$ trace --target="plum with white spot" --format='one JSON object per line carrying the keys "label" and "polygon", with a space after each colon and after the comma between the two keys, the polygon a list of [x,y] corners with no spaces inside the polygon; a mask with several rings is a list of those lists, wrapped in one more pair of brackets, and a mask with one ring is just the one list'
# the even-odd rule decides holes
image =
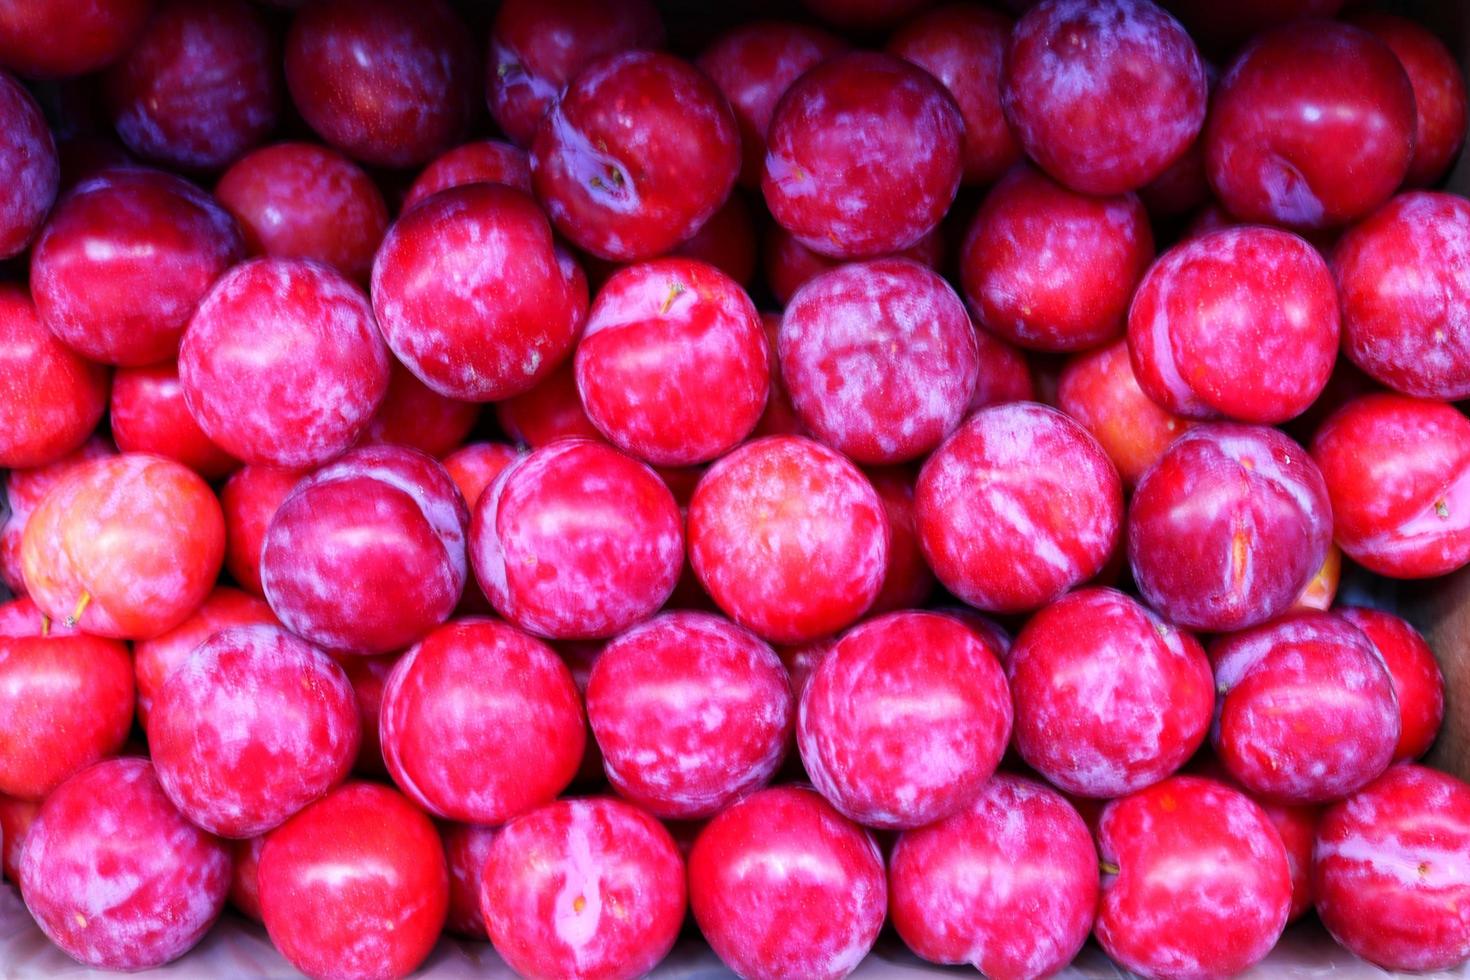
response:
{"label": "plum with white spot", "polygon": [[86,359],[55,337],[41,320],[30,296],[19,286],[0,283],[0,466],[15,471],[57,464],[79,452],[107,407],[110,380],[107,368]]}
{"label": "plum with white spot", "polygon": [[1405,620],[1389,612],[1365,607],[1343,607],[1334,612],[1362,631],[1384,663],[1393,685],[1400,721],[1400,734],[1393,758],[1394,762],[1412,761],[1424,755],[1433,744],[1439,732],[1445,709],[1445,682],[1434,652],[1421,634]]}

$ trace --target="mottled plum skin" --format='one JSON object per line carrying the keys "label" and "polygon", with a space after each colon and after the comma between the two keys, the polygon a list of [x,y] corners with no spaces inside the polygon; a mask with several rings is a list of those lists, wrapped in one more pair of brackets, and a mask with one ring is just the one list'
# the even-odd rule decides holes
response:
{"label": "mottled plum skin", "polygon": [[1470,882],[1464,870],[1470,866],[1470,787],[1452,776],[1416,765],[1396,765],[1362,791],[1327,811],[1319,827],[1312,868],[1319,916],[1335,939],[1361,958],[1393,971],[1452,970],[1470,957]]}
{"label": "mottled plum skin", "polygon": [[774,220],[817,253],[843,258],[875,257],[907,249],[937,226],[954,198],[962,176],[964,121],[952,96],[932,75],[904,60],[872,51],[836,55],[803,74],[780,99],[770,124],[761,188]]}
{"label": "mottled plum skin", "polygon": [[482,402],[502,399],[527,391],[548,375],[571,351],[587,309],[587,285],[577,265],[556,247],[546,218],[526,194],[505,185],[477,183],[439,192],[408,211],[390,230],[375,260],[372,279],[373,308],[384,337],[396,356],[430,388],[450,398]]}
{"label": "mottled plum skin", "polygon": [[1118,471],[1125,488],[1131,490],[1150,467],[1160,459],[1167,448],[1191,423],[1161,407],[1144,393],[1133,370],[1126,339],[1120,339],[1107,346],[1077,355],[1066,363],[1058,379],[1057,407],[1085,427],[1098,441]]}
{"label": "mottled plum skin", "polygon": [[191,316],[217,278],[243,256],[243,241],[234,220],[213,198],[177,177],[145,169],[109,169],[76,185],[62,200],[38,238],[31,256],[30,281],[38,310],[47,327],[66,344],[92,360],[125,365],[146,365],[174,357]]}
{"label": "mottled plum skin", "polygon": [[207,438],[188,410],[175,362],[165,362],[147,367],[119,368],[114,375],[110,395],[109,419],[111,432],[119,450],[125,453],[150,453],[175,460],[210,480],[223,478],[239,467],[241,463]]}
{"label": "mottled plum skin", "polygon": [[1247,789],[1276,801],[1298,804],[1332,802],[1353,793],[1380,775],[1393,759],[1401,730],[1391,675],[1365,635],[1345,619],[1321,612],[1304,610],[1221,639],[1210,647],[1218,698],[1211,738],[1216,754],[1229,773]]}
{"label": "mottled plum skin", "polygon": [[49,490],[65,475],[88,461],[116,454],[114,448],[103,436],[93,435],[76,450],[47,465],[32,468],[11,470],[5,474],[2,490],[5,506],[0,508],[0,514],[7,515],[0,519],[0,582],[15,596],[26,595],[21,559],[21,547],[24,531],[30,516]]}
{"label": "mottled plum skin", "polygon": [[917,536],[914,496],[916,474],[910,466],[866,470],[867,475],[882,503],[889,528],[889,549],[882,587],[868,610],[869,615],[924,607],[935,588],[936,579],[926,563]]}
{"label": "mottled plum skin", "polygon": [[526,392],[497,402],[494,407],[496,419],[503,431],[514,441],[523,446],[536,449],[562,438],[578,438],[604,442],[605,438],[588,417],[582,403],[575,376],[574,360],[568,359]]}
{"label": "mottled plum skin", "polygon": [[497,612],[526,631],[557,639],[592,639],[612,636],[647,618],[665,603],[676,584],[683,561],[684,538],[679,509],[669,489],[650,468],[606,445],[580,439],[558,441],[511,464],[483,494],[475,507],[470,546],[476,577]]}
{"label": "mottled plum skin", "polygon": [[1383,384],[1403,394],[1452,401],[1470,397],[1470,287],[1455,271],[1470,261],[1470,202],[1449,193],[1413,192],[1400,195],[1344,235],[1333,252],[1333,266],[1343,310],[1344,352],[1358,367]]}
{"label": "mottled plum skin", "polygon": [[860,463],[885,464],[904,462],[929,453],[960,423],[973,394],[979,370],[975,333],[959,296],[939,275],[908,259],[882,259],[840,266],[809,281],[792,298],[783,315],[777,343],[782,377],[798,417],[819,440]]}
{"label": "mottled plum skin", "polygon": [[119,750],[132,726],[134,682],[126,646],[119,641],[86,635],[47,619],[29,599],[19,599],[0,605],[0,739],[7,747],[0,757],[0,793],[26,800],[41,800],[66,778]]}
{"label": "mottled plum skin", "polygon": [[1433,651],[1420,633],[1406,621],[1390,613],[1365,607],[1346,607],[1335,611],[1340,617],[1359,629],[1367,638],[1383,662],[1391,679],[1400,720],[1400,734],[1392,762],[1412,761],[1424,755],[1435,741],[1444,715],[1444,679]]}
{"label": "mottled plum skin", "polygon": [[1386,200],[1403,181],[1414,153],[1416,116],[1413,88],[1402,66],[1389,47],[1366,31],[1345,24],[1304,20],[1261,34],[1236,58],[1216,89],[1205,133],[1206,169],[1214,192],[1237,219],[1310,229],[1338,227],[1362,217]]}
{"label": "mottled plum skin", "polygon": [[485,140],[463,144],[447,151],[434,159],[420,172],[405,195],[402,208],[405,212],[420,201],[443,190],[474,183],[498,183],[507,185],[528,194],[532,193],[529,158],[525,151],[514,145],[496,140]]}
{"label": "mottled plum skin", "polygon": [[922,550],[939,581],[959,598],[984,611],[1014,613],[1037,609],[1098,573],[1116,547],[1123,514],[1120,477],[1095,439],[1081,426],[1056,410],[1030,401],[987,407],[977,412],[932,455],[921,470],[915,492],[916,520]]}
{"label": "mottled plum skin", "polygon": [[739,183],[752,189],[759,187],[766,151],[766,138],[777,103],[786,90],[808,69],[846,48],[845,42],[815,26],[784,21],[763,20],[738,25],[718,36],[696,59],[696,66],[714,82],[730,104],[739,127],[742,155]]}
{"label": "mottled plum skin", "polygon": [[1135,195],[1096,197],[1071,191],[1029,166],[1018,167],[989,192],[970,225],[960,257],[960,276],[967,299],[979,325],[1009,343],[1041,351],[1072,351],[1093,348],[1122,334],[1133,290],[1154,257],[1154,243],[1146,212]]}
{"label": "mottled plum skin", "polygon": [[1095,832],[1104,875],[1095,934],[1105,953],[1126,969],[1148,978],[1203,978],[1235,975],[1266,957],[1281,935],[1288,917],[1293,887],[1283,842],[1261,808],[1242,793],[1216,781],[1180,775],[1106,805]]}
{"label": "mottled plum skin", "polygon": [[1191,240],[1165,253],[1142,279],[1128,314],[1128,340],[1134,373],[1142,390],[1165,410],[1191,418],[1223,417],[1261,424],[1278,424],[1304,412],[1324,389],[1336,361],[1340,326],[1338,301],[1331,272],[1316,249],[1294,234],[1263,227],[1248,226],[1222,229]]}
{"label": "mottled plum skin", "polygon": [[1026,763],[1063,791],[1084,797],[1109,799],[1127,795],[1172,775],[1196,752],[1208,732],[1214,707],[1213,679],[1206,655],[1194,637],[1170,626],[1139,603],[1112,589],[1084,589],[1065,596],[1035,615],[1017,637],[1005,661],[1015,708],[1015,744]]}
{"label": "mottled plum skin", "polygon": [[105,67],[124,53],[141,31],[153,6],[153,0],[49,0],[45,3],[13,3],[0,10],[0,64],[26,77],[52,79],[86,74]]}
{"label": "mottled plum skin", "polygon": [[736,282],[715,267],[692,259],[666,258],[627,267],[614,274],[597,294],[575,355],[576,384],[589,419],[615,446],[656,466],[685,466],[707,461],[730,451],[750,433],[762,415],[769,387],[769,355],[766,335],[753,302]]}
{"label": "mottled plum skin", "polygon": [[912,951],[933,963],[971,965],[987,977],[1021,980],[1051,975],[1071,963],[1092,930],[1099,890],[1096,852],[1087,825],[1062,795],[1034,780],[998,773],[967,807],[932,825],[904,832],[894,845],[889,866],[890,911],[895,928]]}
{"label": "mottled plum skin", "polygon": [[204,599],[218,576],[224,549],[224,524],[215,495],[198,475],[176,463],[156,456],[133,454],[93,460],[62,477],[30,517],[22,541],[22,566],[28,593],[51,619],[65,622],[96,635],[144,640],[178,626]]}
{"label": "mottled plum skin", "polygon": [[1213,632],[1231,631],[1258,625],[1288,610],[1323,563],[1332,541],[1333,510],[1323,476],[1306,451],[1278,430],[1230,423],[1210,423],[1194,426],[1177,439],[1140,481],[1130,504],[1127,534],[1128,557],[1143,600],[1168,619],[1187,628]]}
{"label": "mottled plum skin", "polygon": [[407,447],[438,459],[464,442],[478,420],[481,409],[480,404],[448,398],[425,385],[397,360],[390,363],[390,376],[386,394],[361,437],[361,445],[395,445]]}
{"label": "mottled plum skin", "polygon": [[695,819],[711,816],[771,779],[784,757],[793,727],[794,705],[785,669],[773,650],[750,632],[715,616],[697,612],[674,612],[635,627],[609,643],[595,661],[587,687],[587,714],[603,756],[607,776],[619,793],[658,818]]}
{"label": "mottled plum skin", "polygon": [[675,841],[658,821],[621,800],[594,798],[558,801],[511,822],[496,837],[485,867],[481,898],[484,919],[492,944],[518,974],[529,977],[562,977],[578,980],[629,980],[646,975],[668,954],[681,927],[686,909],[685,865]]}
{"label": "mottled plum skin", "polygon": [[[0,178],[8,189],[4,202],[0,204],[0,258],[9,258],[23,251],[42,224],[55,201],[60,184],[60,167],[54,140],[41,110],[27,90],[7,74],[0,72],[0,146]],[[0,45],[4,44],[4,23],[0,20]]]}
{"label": "mottled plum skin", "polygon": [[1093,195],[1119,194],[1148,184],[1186,151],[1205,121],[1207,87],[1203,60],[1182,25],[1148,0],[1045,0],[1030,9],[1014,26],[1006,56],[1002,95],[1005,112],[1020,143],[1047,173],[1074,190]]}
{"label": "mottled plum skin", "polygon": [[899,612],[869,620],[843,636],[810,674],[801,697],[796,736],[803,763],[816,788],[844,815],[871,828],[904,829],[931,823],[965,807],[995,771],[1011,734],[1012,706],[999,658],[1001,654],[956,619],[931,612]]}
{"label": "mottled plum skin", "polygon": [[486,65],[485,94],[491,117],[516,145],[529,146],[542,119],[584,68],[600,58],[628,50],[661,48],[665,33],[657,10],[649,0],[507,0],[498,10],[491,31]]}
{"label": "mottled plum skin", "polygon": [[483,876],[498,829],[474,825],[441,823],[439,828],[444,848],[449,878],[449,899],[445,930],[472,940],[487,941],[488,935],[480,901],[481,897]]}
{"label": "mottled plum skin", "polygon": [[139,970],[159,966],[183,955],[201,939],[222,910],[230,884],[230,852],[222,842],[188,823],[163,794],[147,759],[125,758],[99,763],[71,778],[48,797],[28,832],[20,870],[21,893],[29,911],[48,938],[83,965],[110,970]]}
{"label": "mottled plum skin", "polygon": [[430,634],[398,662],[384,687],[379,731],[389,772],[407,795],[439,817],[469,823],[497,825],[551,801],[573,778],[581,761],[585,737],[584,717],[570,670],[550,647],[507,624],[481,619],[453,621]]}
{"label": "mottled plum skin", "polygon": [[363,291],[329,267],[300,259],[262,258],[241,264],[218,279],[191,319],[180,350],[179,373],[186,403],[201,429],[224,450],[247,463],[294,467],[318,466],[350,447],[363,432],[388,390],[390,359]]}
{"label": "mottled plum skin", "polygon": [[1349,402],[1324,422],[1310,446],[1331,495],[1336,541],[1346,555],[1369,570],[1395,578],[1424,578],[1448,573],[1470,562],[1470,421],[1451,405],[1390,394],[1367,394]]}
{"label": "mottled plum skin", "polygon": [[388,228],[388,212],[382,195],[373,180],[354,163],[330,149],[305,142],[287,142],[265,147],[239,158],[221,177],[214,192],[222,205],[238,220],[250,254],[314,260],[330,266],[355,282],[367,282],[375,252]]}
{"label": "mottled plum skin", "polygon": [[530,148],[533,188],[555,227],[575,245],[601,258],[625,262],[646,259],[667,252],[698,230],[722,205],[732,189],[740,167],[740,140],[735,118],[716,85],[689,63],[660,52],[632,51],[601,58],[587,66],[541,122]]}
{"label": "mottled plum skin", "polygon": [[780,786],[751,794],[710,821],[697,837],[689,857],[689,899],[695,923],[720,959],[740,976],[754,980],[771,980],[799,976],[822,980],[841,980],[855,969],[873,945],[884,920],[888,894],[882,858],[871,835],[842,816],[813,789]]}
{"label": "mottled plum skin", "polygon": [[142,158],[185,170],[215,170],[223,168],[261,141],[275,128],[281,103],[281,87],[275,43],[257,8],[243,0],[159,0],[136,42],[106,73],[102,87],[116,132],[130,151]]}
{"label": "mottled plum skin", "polygon": [[[813,251],[777,223],[770,222],[763,240],[763,268],[767,284],[778,304],[784,307],[804,284],[824,272],[834,269],[843,264],[843,260]],[[944,257],[945,242],[937,227],[907,248],[897,252],[892,256],[911,259],[931,269],[938,269]]]}
{"label": "mottled plum skin", "polygon": [[437,830],[426,816],[391,788],[365,783],[348,783],[307,808],[267,837],[258,868],[259,895],[265,927],[273,944],[292,965],[313,978],[397,978],[406,977],[429,955],[444,925],[448,902],[448,878],[444,853]]}
{"label": "mottled plum skin", "polygon": [[261,922],[262,918],[259,896],[258,867],[260,855],[267,837],[263,836],[229,842],[233,864],[231,880],[228,896],[229,902],[238,912],[257,922]]}
{"label": "mottled plum skin", "polygon": [[17,470],[56,464],[80,450],[107,407],[110,378],[106,368],[83,358],[47,331],[30,296],[19,286],[0,283],[0,467]]}
{"label": "mottled plum skin", "polygon": [[689,557],[699,581],[727,615],[772,643],[799,643],[829,635],[851,624],[869,607],[880,590],[888,561],[889,532],[883,506],[870,482],[846,458],[799,436],[772,436],[743,445],[713,465],[700,482],[688,507]]}
{"label": "mottled plum skin", "polygon": [[263,598],[265,593],[261,580],[260,559],[270,521],[290,492],[310,471],[247,465],[235,472],[219,491],[219,498],[226,527],[226,546],[224,565],[230,576],[242,589]]}
{"label": "mottled plum skin", "polygon": [[468,30],[453,9],[442,0],[404,4],[389,0],[322,0],[306,7],[293,18],[285,46],[285,77],[292,99],[307,124],[328,143],[366,164],[394,168],[421,165],[456,142],[466,127],[473,98],[476,61]]}
{"label": "mottled plum skin", "polygon": [[461,596],[468,572],[465,550],[468,511],[457,489],[440,464],[418,452],[395,446],[355,448],[296,485],[270,521],[261,554],[262,589],[273,610],[290,631],[327,649],[360,654],[380,654],[410,646],[448,618]]}

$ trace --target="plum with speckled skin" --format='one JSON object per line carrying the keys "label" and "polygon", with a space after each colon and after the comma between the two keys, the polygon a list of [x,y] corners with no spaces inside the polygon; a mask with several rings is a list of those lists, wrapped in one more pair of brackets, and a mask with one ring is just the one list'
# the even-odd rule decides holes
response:
{"label": "plum with speckled skin", "polygon": [[441,823],[439,828],[444,848],[449,878],[449,899],[445,930],[472,940],[485,941],[489,939],[481,906],[483,874],[494,842],[499,833],[498,828],[455,823]]}
{"label": "plum with speckled skin", "polygon": [[247,466],[235,472],[218,492],[226,529],[225,568],[237,584],[246,591],[263,598],[264,594],[260,570],[262,549],[271,519],[294,487],[308,475],[310,471],[264,466]]}
{"label": "plum with speckled skin", "polygon": [[483,140],[460,145],[441,154],[424,167],[406,193],[402,207],[406,211],[422,200],[441,191],[473,183],[498,183],[507,185],[528,194],[532,193],[529,158],[525,151],[514,145],[496,140]]}
{"label": "plum with speckled skin", "polygon": [[312,977],[339,980],[395,980],[412,973],[430,953],[444,926],[448,902],[448,878],[443,847],[433,823],[399,793],[380,785],[353,782],[342,786],[302,811],[267,837],[258,868],[259,897],[266,929],[273,944],[293,966]]}
{"label": "plum with speckled skin", "polygon": [[439,817],[470,823],[499,824],[549,802],[572,781],[582,757],[585,737],[584,715],[570,671],[550,647],[505,623],[484,619],[452,621],[428,635],[396,664],[384,688],[379,723],[383,752],[390,774],[407,795]]}
{"label": "plum with speckled skin", "polygon": [[1343,607],[1334,612],[1358,628],[1368,639],[1387,669],[1393,686],[1400,720],[1400,734],[1393,758],[1394,762],[1413,761],[1426,753],[1434,742],[1444,716],[1445,682],[1434,653],[1422,635],[1408,622],[1389,612],[1363,607]]}
{"label": "plum with speckled skin", "polygon": [[5,504],[0,513],[6,515],[0,519],[0,582],[16,596],[23,596],[26,592],[21,561],[21,547],[24,531],[30,516],[49,490],[64,476],[86,462],[115,454],[113,446],[102,436],[94,434],[76,450],[47,465],[7,471],[3,481],[3,496]]}
{"label": "plum with speckled skin", "polygon": [[888,896],[882,857],[871,835],[845,818],[814,790],[802,787],[778,787],[759,791],[734,804],[708,823],[695,840],[689,859],[689,899],[695,922],[718,957],[743,978],[765,980],[799,976],[820,980],[839,980],[853,971],[872,947],[884,920]]}
{"label": "plum with speckled skin", "polygon": [[231,859],[225,844],[187,822],[163,794],[147,759],[125,758],[102,762],[75,775],[49,796],[29,830],[20,868],[21,895],[42,931],[68,954],[86,966],[115,970],[138,970],[159,966],[181,956],[198,943],[222,911],[230,883]]}
{"label": "plum with speckled skin", "polygon": [[774,651],[750,632],[716,616],[697,612],[674,612],[637,626],[610,642],[597,657],[586,688],[587,714],[603,756],[607,776],[619,793],[660,818],[691,819],[711,816],[738,798],[768,782],[783,760],[792,729],[794,707],[786,673]]}
{"label": "plum with speckled skin", "polygon": [[59,78],[86,74],[105,67],[124,53],[141,31],[154,4],[154,0],[50,0],[42,4],[22,3],[9,4],[0,13],[0,64],[25,76],[35,78]]}
{"label": "plum with speckled skin", "polygon": [[1288,610],[1323,563],[1331,546],[1333,510],[1322,474],[1304,449],[1275,429],[1230,423],[1205,423],[1187,430],[1142,477],[1130,503],[1127,534],[1128,557],[1142,598],[1169,620],[1188,628],[1214,632],[1236,630],[1260,624]]}
{"label": "plum with speckled skin", "polygon": [[1123,509],[1120,477],[1095,439],[1083,427],[1056,410],[1030,401],[992,406],[978,411],[926,461],[916,485],[915,502],[920,543],[931,568],[945,587],[969,604],[985,611],[1015,613],[1039,608],[1071,588],[1099,574],[1117,544]]}
{"label": "plum with speckled skin", "polygon": [[396,445],[414,449],[437,458],[451,452],[465,440],[478,420],[481,408],[480,404],[448,398],[425,385],[397,360],[391,361],[389,383],[384,397],[362,435],[359,445]]}
{"label": "plum with speckled skin", "polygon": [[1344,798],[1376,778],[1392,762],[1401,730],[1392,677],[1367,637],[1346,619],[1315,611],[1302,611],[1218,640],[1210,648],[1218,699],[1211,739],[1217,755],[1230,774],[1249,790],[1285,803],[1324,803]]}
{"label": "plum with speckled skin", "polygon": [[1360,792],[1327,811],[1320,824],[1312,862],[1318,914],[1332,936],[1358,956],[1392,971],[1452,970],[1470,958],[1470,882],[1464,870],[1470,866],[1470,787],[1452,776],[1413,764],[1395,766]]}
{"label": "plum with speckled skin", "polygon": [[35,304],[21,287],[0,283],[0,465],[13,471],[56,464],[80,451],[108,404],[109,378],[106,368],[83,358],[51,334],[39,318]]}
{"label": "plum with speckled skin", "polygon": [[60,169],[55,142],[41,110],[27,90],[7,74],[0,72],[0,158],[0,180],[9,190],[0,206],[0,258],[8,258],[22,252],[41,226],[56,199],[60,183]]}
{"label": "plum with speckled skin", "polygon": [[151,366],[120,368],[114,374],[110,395],[109,420],[111,433],[120,451],[126,453],[150,453],[175,460],[210,480],[221,479],[240,467],[240,463],[208,438],[188,410],[175,362],[165,362]]}
{"label": "plum with speckled skin", "polygon": [[432,389],[450,398],[482,402],[503,399],[529,390],[550,373],[572,350],[587,309],[587,286],[581,270],[555,243],[545,216],[526,194],[505,185],[479,183],[448,189],[420,202],[393,225],[376,257],[372,277],[373,308],[385,340],[399,360]]}
{"label": "plum with speckled skin", "polygon": [[907,249],[936,227],[954,199],[962,174],[963,117],[951,94],[932,75],[905,60],[875,52],[837,54],[803,74],[779,100],[770,124],[761,186],[772,216],[804,245],[821,254],[844,258],[875,257]]}
{"label": "plum with speckled skin", "polygon": [[1206,978],[1235,975],[1263,959],[1277,942],[1287,921],[1293,887],[1283,842],[1261,808],[1244,794],[1221,783],[1192,776],[1177,776],[1107,804],[1098,821],[1096,836],[1104,875],[1095,934],[1104,951],[1122,967],[1147,978]]}
{"label": "plum with speckled skin", "polygon": [[353,449],[305,479],[292,490],[269,523],[261,556],[262,583],[267,602],[289,630],[327,649],[362,654],[377,654],[399,650],[417,641],[449,617],[459,599],[468,575],[465,544],[469,513],[455,485],[438,463],[420,452],[390,445]]}
{"label": "plum with speckled skin", "polygon": [[47,327],[66,344],[92,360],[128,365],[146,365],[173,357],[190,318],[217,278],[243,256],[243,241],[235,221],[213,198],[181,179],[158,171],[132,168],[107,170],[76,185],[62,200],[40,235],[31,254],[30,282],[38,310]]}
{"label": "plum with speckled skin", "polygon": [[1062,795],[1040,783],[1014,775],[997,774],[965,808],[934,824],[902,833],[893,847],[889,870],[890,912],[902,940],[922,959],[944,964],[969,964],[988,977],[1028,980],[1058,972],[1076,956],[1092,929],[1098,894],[1097,857],[1087,825]]}

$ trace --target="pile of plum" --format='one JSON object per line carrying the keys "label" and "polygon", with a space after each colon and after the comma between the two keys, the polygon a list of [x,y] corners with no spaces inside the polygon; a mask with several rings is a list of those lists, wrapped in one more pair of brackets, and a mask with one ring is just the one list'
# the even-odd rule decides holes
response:
{"label": "pile of plum", "polygon": [[1264,959],[1292,919],[1313,913],[1349,951],[1392,970],[1439,970],[1470,959],[1470,785],[1418,763],[1440,730],[1446,685],[1425,638],[1391,611],[1333,604],[1342,577],[1430,580],[1470,562],[1470,320],[1470,201],[1439,190],[1466,136],[1465,80],[1445,44],[1420,23],[1331,0],[1016,0],[1009,9],[903,0],[653,4],[642,0],[8,0],[0,14],[0,575],[15,598],[0,607],[0,822],[4,872],[47,937],[84,965],[135,971],[184,956],[231,903],[312,978],[401,978],[422,964],[443,931],[486,940],[524,977],[615,980],[649,973],[688,928],[742,978],[840,978],[858,967],[887,923],[918,957],[1015,979],[1060,971],[1092,936],[1118,965],[1147,977],[1230,976]]}

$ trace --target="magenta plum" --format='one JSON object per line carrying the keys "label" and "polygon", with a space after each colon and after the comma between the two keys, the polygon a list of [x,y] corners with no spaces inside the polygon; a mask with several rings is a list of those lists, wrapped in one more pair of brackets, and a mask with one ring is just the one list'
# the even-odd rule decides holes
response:
{"label": "magenta plum", "polygon": [[446,455],[462,443],[474,427],[479,417],[481,405],[448,398],[425,385],[397,360],[392,360],[386,393],[363,433],[360,445],[383,444],[405,446],[437,458]]}
{"label": "magenta plum", "polygon": [[[763,241],[763,268],[767,284],[778,304],[784,307],[799,288],[811,279],[842,264],[843,260],[813,251],[777,223],[769,222]],[[909,258],[931,269],[938,269],[944,257],[945,241],[937,227],[923,236],[910,247],[895,253],[894,257]]]}
{"label": "magenta plum", "polygon": [[380,734],[381,707],[387,679],[401,656],[395,653],[376,656],[339,655],[335,658],[346,674],[354,692],[359,726],[359,739],[354,771],[366,776],[384,777],[389,774],[383,755]]}
{"label": "magenta plum", "polygon": [[446,930],[473,940],[485,941],[489,938],[481,906],[483,876],[498,829],[490,827],[444,823],[440,827],[449,878],[449,891]]}
{"label": "magenta plum", "polygon": [[577,438],[605,441],[604,437],[589,419],[583,406],[576,382],[574,361],[569,359],[547,375],[532,388],[520,394],[497,402],[494,407],[497,421],[511,439],[525,447],[540,448],[558,439]]}
{"label": "magenta plum", "polygon": [[155,0],[50,0],[43,4],[9,4],[0,10],[0,64],[25,76],[36,78],[58,78],[85,74],[106,67],[127,49],[141,32]]}
{"label": "magenta plum", "polygon": [[230,903],[236,910],[256,922],[261,922],[261,911],[259,899],[258,868],[259,859],[266,837],[262,836],[229,842],[233,862],[232,875],[228,898]]}
{"label": "magenta plum", "polygon": [[188,410],[175,362],[163,362],[152,366],[119,368],[114,375],[110,396],[109,420],[111,432],[119,450],[125,453],[150,453],[175,460],[210,480],[222,478],[238,468],[241,463],[207,438]]}
{"label": "magenta plum", "polygon": [[225,568],[237,584],[254,595],[264,597],[260,568],[261,553],[269,524],[276,511],[296,484],[308,475],[308,471],[264,466],[246,466],[235,472],[218,492],[226,527]]}
{"label": "magenta plum", "polygon": [[1362,631],[1384,663],[1393,685],[1400,722],[1400,734],[1393,758],[1394,762],[1415,760],[1429,750],[1439,732],[1444,713],[1444,678],[1432,650],[1421,634],[1410,624],[1392,613],[1365,607],[1345,607],[1336,610],[1337,614]]}
{"label": "magenta plum", "polygon": [[529,158],[525,151],[511,144],[495,140],[484,140],[460,145],[436,157],[417,176],[404,197],[402,210],[406,211],[425,198],[440,191],[468,184],[484,182],[504,184],[528,194],[532,193]]}
{"label": "magenta plum", "polygon": [[737,189],[732,191],[722,206],[688,238],[674,248],[670,254],[704,262],[718,269],[743,287],[748,289],[754,276],[757,262],[757,252],[755,219],[745,194]]}
{"label": "magenta plum", "polygon": [[923,607],[935,588],[936,580],[925,561],[918,539],[914,501],[915,473],[909,466],[879,469],[871,469],[866,472],[883,506],[889,529],[889,549],[882,587],[868,610],[870,615]]}
{"label": "magenta plum", "polygon": [[[0,257],[8,258],[22,252],[31,241],[55,202],[60,183],[60,169],[55,142],[39,107],[26,89],[8,75],[0,72],[0,162],[0,179],[9,190],[0,209]],[[4,24],[0,21],[0,46],[3,46]]]}

